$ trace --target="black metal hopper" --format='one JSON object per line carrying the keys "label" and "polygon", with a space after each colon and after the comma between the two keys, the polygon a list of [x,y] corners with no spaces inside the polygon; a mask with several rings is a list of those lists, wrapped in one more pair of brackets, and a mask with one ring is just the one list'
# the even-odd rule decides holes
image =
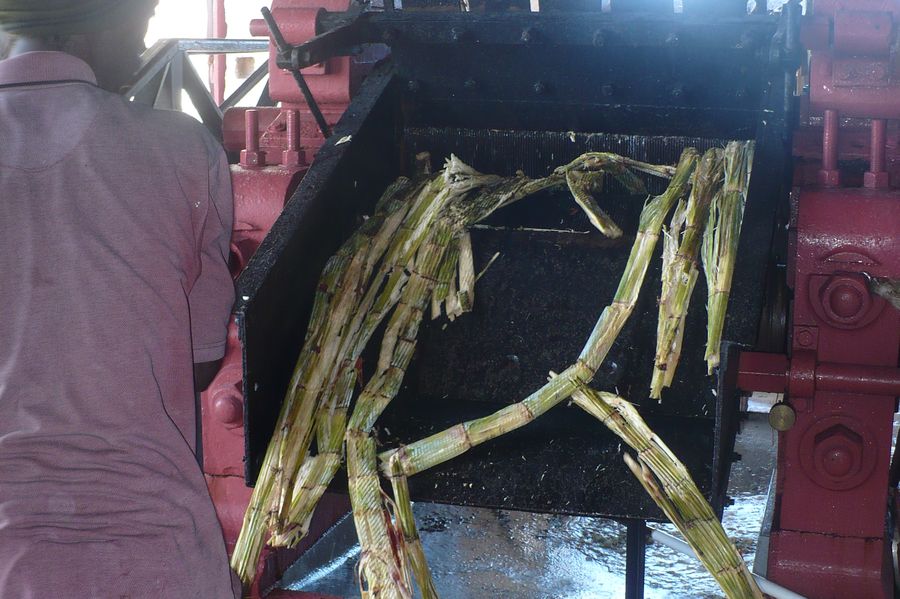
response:
{"label": "black metal hopper", "polygon": [[[538,176],[588,150],[608,150],[656,163],[674,163],[684,146],[707,148],[730,139],[757,139],[757,150],[725,338],[728,344],[754,345],[764,301],[764,288],[778,205],[784,204],[792,98],[788,63],[790,37],[773,17],[752,17],[705,20],[698,16],[644,17],[631,13],[619,18],[597,13],[486,15],[390,11],[367,16],[337,37],[331,55],[362,41],[390,41],[393,57],[370,74],[266,240],[239,279],[237,315],[244,347],[246,479],[254,483],[302,340],[319,272],[327,259],[367,213],[392,179],[409,172],[416,152],[429,151],[436,167],[452,152],[482,172]],[[593,230],[565,193],[543,193],[497,214],[473,231],[477,270],[499,251],[500,256],[476,286],[474,311],[449,324],[444,317],[422,327],[416,356],[400,395],[379,422],[379,440],[394,447],[520,400],[543,383],[549,370],[562,370],[575,359],[599,314],[612,297],[629,250],[644,197],[628,196],[611,184],[603,203],[627,234],[613,243]],[[584,413],[563,404],[526,427],[410,480],[413,499],[534,511],[654,519],[662,516],[624,466],[620,441]],[[723,507],[737,423],[738,401],[725,376],[708,378],[704,360],[706,291],[701,278],[694,295],[677,379],[660,404],[646,399],[654,350],[660,262],[654,261],[636,310],[594,382],[598,388],[616,390],[638,405],[652,427],[684,461],[717,510]],[[324,15],[319,28],[345,27],[350,17]],[[652,192],[664,184],[649,181]]]}

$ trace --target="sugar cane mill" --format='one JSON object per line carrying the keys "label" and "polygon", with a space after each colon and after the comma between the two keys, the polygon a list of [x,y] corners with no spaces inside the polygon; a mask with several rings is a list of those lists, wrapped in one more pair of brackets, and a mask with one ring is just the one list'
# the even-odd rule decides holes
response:
{"label": "sugar cane mill", "polygon": [[[135,103],[179,111],[185,98],[228,155],[235,207],[229,262],[237,293],[223,365],[200,399],[199,458],[233,570],[246,598],[618,597],[729,597],[887,598],[900,595],[900,460],[894,454],[900,373],[900,106],[896,100],[900,0],[806,0],[763,4],[736,0],[275,0],[253,21],[227,24],[254,39],[225,39],[226,0],[209,1],[211,39],[168,39],[151,46],[123,95]],[[622,527],[622,586],[610,591],[604,578],[569,590],[550,573],[505,576],[505,586],[474,586],[459,572],[478,567],[478,545],[448,555],[428,542],[435,526],[417,510],[422,504],[526,518],[609,520]],[[773,463],[750,550],[725,524],[749,398],[770,397],[760,424]],[[653,539],[688,555],[709,587],[654,585],[645,558]],[[225,98],[224,55],[265,51],[269,59]],[[188,58],[210,54],[211,92]],[[327,583],[344,568],[353,585]],[[265,81],[260,102],[241,99]],[[477,527],[460,517],[447,527]]]}

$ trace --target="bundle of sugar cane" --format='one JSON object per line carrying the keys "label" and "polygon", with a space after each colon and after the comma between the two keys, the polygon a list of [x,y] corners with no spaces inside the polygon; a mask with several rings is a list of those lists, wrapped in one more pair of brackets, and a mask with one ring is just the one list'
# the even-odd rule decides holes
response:
{"label": "bundle of sugar cane", "polygon": [[[358,376],[358,358],[381,322],[407,292],[406,305],[415,305],[416,318],[421,317],[421,303],[431,300],[433,312],[440,313],[442,302],[446,302],[448,317],[471,309],[475,276],[468,227],[498,209],[545,188],[566,184],[564,175],[557,173],[536,181],[521,175],[507,178],[481,174],[452,156],[441,173],[414,184],[402,178],[387,191],[376,206],[376,212],[326,265],[316,296],[308,331],[270,444],[232,558],[232,567],[244,581],[250,582],[267,535],[273,545],[292,546],[304,536],[316,505],[339,467],[345,430],[365,435],[398,389],[403,373],[394,369],[386,378],[375,376],[360,396],[358,422],[347,428],[347,415]],[[421,246],[438,245],[424,278],[429,284],[408,287]],[[584,171],[609,167],[615,176],[627,177],[627,169],[611,155],[575,163]],[[390,323],[378,367],[386,373],[399,328]],[[443,239],[434,239],[438,221],[448,225]],[[314,456],[309,452],[314,435],[318,452]],[[438,289],[434,294],[430,283],[436,279]],[[655,166],[636,163],[650,172]],[[583,206],[591,218],[590,206]]]}
{"label": "bundle of sugar cane", "polygon": [[612,302],[602,313],[576,363],[521,402],[508,406],[488,416],[460,424],[408,445],[380,454],[381,466],[386,475],[393,473],[411,476],[465,453],[471,448],[527,424],[571,395],[578,380],[587,382],[594,376],[633,310],[665,218],[673,205],[687,193],[690,179],[697,161],[696,151],[691,147],[683,153],[671,182],[664,193],[648,201],[641,213],[638,231],[629,258]]}
{"label": "bundle of sugar cane", "polygon": [[573,394],[574,403],[595,417],[637,452],[637,461],[626,453],[624,457],[627,465],[654,500],[685,537],[703,564],[716,580],[730,599],[762,599],[762,595],[737,548],[727,535],[712,509],[698,488],[684,465],[646,424],[633,405],[616,395],[596,391],[580,383]]}
{"label": "bundle of sugar cane", "polygon": [[[268,534],[301,537],[308,523],[308,516],[291,520],[303,531],[297,535],[288,522],[295,496],[309,497],[309,491],[320,496],[324,488],[315,481],[327,477],[327,471],[335,469],[340,460],[326,454],[313,463],[308,463],[307,456],[322,390],[330,387],[326,378],[337,365],[345,365],[338,357],[342,342],[347,339],[346,323],[350,316],[358,313],[362,274],[372,272],[371,266],[385,250],[385,240],[393,238],[400,223],[408,219],[411,197],[421,198],[429,190],[430,185],[413,185],[409,180],[400,179],[386,190],[374,213],[326,264],[317,289],[306,337],[280,412],[275,434],[269,444],[231,560],[232,568],[245,582],[251,581]],[[338,451],[344,432],[341,426],[337,437]]]}
{"label": "bundle of sugar cane", "polygon": [[[376,420],[398,392],[406,369],[412,358],[416,337],[426,303],[431,296],[432,310],[446,299],[448,318],[471,309],[475,275],[468,227],[486,217],[498,208],[510,204],[550,181],[534,182],[520,176],[506,179],[483,175],[452,157],[445,170],[446,179],[471,191],[468,196],[455,196],[420,247],[411,268],[409,278],[384,335],[376,372],[359,397],[347,429],[347,447],[369,434]],[[396,459],[390,477],[394,491],[394,509],[402,538],[391,541],[389,502],[375,503],[376,498],[362,487],[350,486],[350,497],[354,513],[372,514],[380,510],[381,517],[370,516],[356,520],[362,552],[367,564],[359,566],[368,588],[375,596],[399,596],[404,592],[398,577],[382,566],[396,558],[413,572],[419,587],[426,597],[434,594],[434,586],[415,528],[405,475],[398,471]],[[369,460],[369,453],[347,452],[348,468],[359,472],[364,465],[352,463],[356,460]],[[459,263],[459,291],[455,292],[454,264]]]}
{"label": "bundle of sugar cane", "polygon": [[[468,193],[469,187],[448,185],[445,177],[437,176],[419,185],[391,186],[376,207],[376,214],[347,243],[338,254],[355,252],[353,262],[363,274],[363,279],[353,278],[344,295],[330,298],[324,336],[320,339],[307,336],[285,404],[301,405],[303,410],[283,411],[278,423],[284,441],[269,445],[261,476],[264,483],[269,483],[270,473],[274,483],[265,485],[257,498],[255,489],[250,508],[257,510],[259,505],[270,504],[269,513],[274,515],[263,526],[243,527],[232,561],[242,555],[241,565],[255,563],[268,528],[272,533],[273,544],[288,546],[297,542],[305,534],[315,506],[339,466],[347,413],[355,381],[357,360],[377,327],[397,302],[409,276],[406,267],[429,232],[437,216],[454,195]],[[318,455],[308,456],[313,422],[317,423]],[[376,235],[361,236],[369,243],[354,242],[362,232],[374,230],[381,224]],[[234,569],[248,581],[254,571]],[[357,303],[334,301],[344,297],[355,299]],[[380,218],[379,207],[387,211],[389,218]],[[310,383],[309,371],[321,374]],[[253,543],[241,544],[245,533]],[[327,289],[324,280],[319,289]],[[351,303],[354,309],[342,309]],[[319,314],[314,305],[314,317]]]}
{"label": "bundle of sugar cane", "polygon": [[695,172],[691,193],[685,205],[676,210],[667,234],[662,276],[662,293],[660,299],[656,352],[649,396],[659,400],[663,388],[671,385],[680,355],[685,320],[691,295],[699,272],[697,264],[701,243],[703,227],[706,223],[713,198],[721,187],[723,168],[723,153],[721,149],[712,149],[705,152]]}
{"label": "bundle of sugar cane", "polygon": [[720,347],[729,295],[731,287],[752,165],[754,143],[733,141],[727,144],[724,154],[724,188],[713,198],[704,235],[701,254],[708,288],[707,311],[708,316],[706,358],[710,375],[720,362]]}

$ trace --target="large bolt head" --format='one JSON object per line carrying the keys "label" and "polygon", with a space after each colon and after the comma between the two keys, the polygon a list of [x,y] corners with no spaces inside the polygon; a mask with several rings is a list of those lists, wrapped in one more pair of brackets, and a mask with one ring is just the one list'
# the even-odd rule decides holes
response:
{"label": "large bolt head", "polygon": [[229,428],[235,428],[243,424],[243,400],[240,392],[235,389],[228,388],[215,393],[212,399],[212,411],[218,421]]}
{"label": "large bolt head", "polygon": [[824,311],[828,318],[837,323],[844,325],[852,325],[865,317],[873,302],[866,284],[859,277],[843,276],[833,276],[820,292],[820,300]]}
{"label": "large bolt head", "polygon": [[849,417],[835,415],[817,420],[803,433],[799,448],[800,461],[804,472],[813,481],[823,488],[833,490],[847,490],[858,486],[868,479],[879,459],[872,433],[865,424]]}

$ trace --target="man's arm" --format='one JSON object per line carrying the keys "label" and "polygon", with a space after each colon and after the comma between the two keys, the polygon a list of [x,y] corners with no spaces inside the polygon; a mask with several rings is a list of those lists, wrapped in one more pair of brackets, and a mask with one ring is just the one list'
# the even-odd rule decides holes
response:
{"label": "man's arm", "polygon": [[219,360],[193,364],[194,379],[196,392],[203,392],[208,388],[220,368],[222,363],[221,357]]}
{"label": "man's arm", "polygon": [[206,202],[200,197],[192,209],[205,209],[199,231],[195,231],[200,260],[198,277],[191,288],[188,298],[191,318],[191,334],[194,360],[193,369],[195,388],[198,393],[206,390],[221,367],[223,356],[226,350],[226,333],[234,298],[234,285],[228,266],[230,242],[233,222],[233,202],[229,169],[225,153],[215,140],[206,135],[205,139],[209,151],[208,197]]}

